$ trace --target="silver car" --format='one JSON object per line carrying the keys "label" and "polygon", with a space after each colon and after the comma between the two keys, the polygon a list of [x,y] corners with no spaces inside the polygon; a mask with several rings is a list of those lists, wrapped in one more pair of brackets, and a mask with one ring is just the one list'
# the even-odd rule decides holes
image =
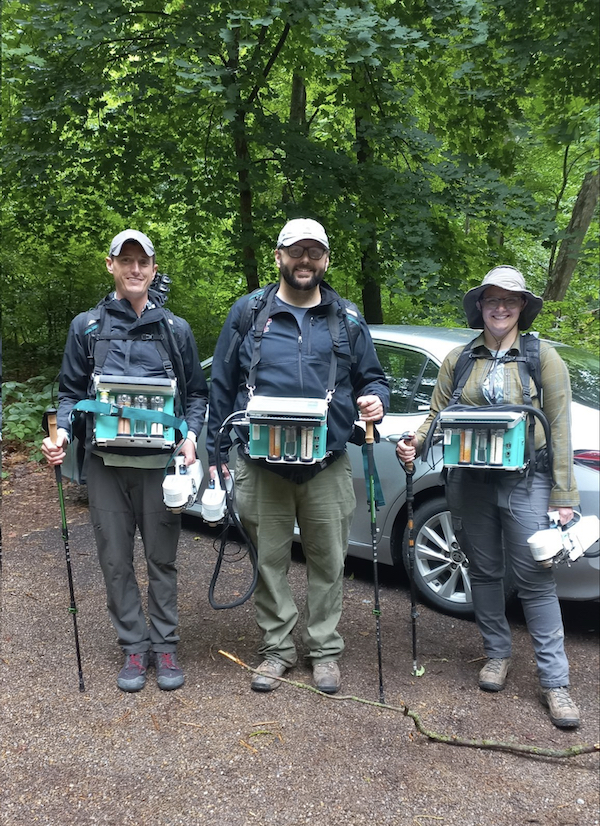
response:
{"label": "silver car", "polygon": [[[379,357],[390,384],[390,410],[378,428],[382,439],[374,448],[375,461],[385,501],[377,513],[378,541],[378,561],[388,565],[407,565],[406,504],[406,483],[403,469],[396,459],[395,444],[402,433],[419,427],[428,415],[432,391],[443,359],[454,347],[468,343],[476,334],[470,329],[380,325],[369,328]],[[414,501],[415,581],[420,596],[433,607],[456,616],[472,615],[472,605],[468,560],[455,537],[441,479],[441,448],[435,447],[427,462],[417,460],[413,479]],[[599,444],[598,360],[585,351],[553,342],[568,366],[571,377],[573,396],[572,414],[576,477],[581,498],[581,514],[599,514],[600,449]],[[600,554],[597,542],[584,557],[570,566],[563,564],[555,566],[558,595],[563,600],[598,600],[600,596]],[[360,448],[350,445],[349,452],[352,462],[357,506],[350,537],[349,556],[372,559],[371,521],[367,501],[363,456]],[[208,463],[202,437],[199,443],[199,455],[206,469]],[[200,516],[200,501],[186,512]],[[211,359],[207,359],[202,365],[209,380]]]}

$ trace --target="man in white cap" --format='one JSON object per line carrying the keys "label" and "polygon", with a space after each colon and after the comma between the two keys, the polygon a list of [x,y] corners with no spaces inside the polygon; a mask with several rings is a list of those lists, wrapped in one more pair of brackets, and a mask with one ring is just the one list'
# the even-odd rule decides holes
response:
{"label": "man in white cap", "polygon": [[[279,677],[296,664],[298,656],[293,634],[299,615],[287,578],[290,565],[295,520],[299,525],[306,562],[308,586],[302,641],[317,689],[333,694],[341,688],[338,662],[345,644],[337,629],[341,614],[344,564],[350,526],[356,504],[346,443],[353,437],[355,417],[376,423],[383,417],[389,401],[388,383],[378,360],[366,323],[354,305],[344,304],[337,293],[323,280],[329,264],[329,241],[323,226],[315,220],[300,218],[289,221],[280,232],[274,256],[280,281],[264,289],[263,306],[244,330],[243,320],[252,297],[244,296],[231,309],[218,340],[212,365],[207,446],[211,474],[215,475],[217,460],[226,466],[230,441],[223,440],[219,458],[215,452],[215,437],[227,415],[246,407],[250,395],[299,399],[323,399],[328,401],[326,452],[323,460],[305,465],[296,455],[294,444],[291,457],[280,442],[275,447],[282,461],[249,457],[248,430],[241,432],[235,471],[236,501],[240,516],[258,551],[258,582],[255,593],[256,619],[264,637],[259,650],[264,659],[250,685],[253,690],[266,693],[280,686]],[[261,338],[260,332],[259,318],[265,320]],[[343,323],[346,310],[351,323]]]}
{"label": "man in white cap", "polygon": [[[128,439],[121,448],[116,438],[107,445],[95,441],[93,413],[86,412],[85,433],[86,470],[91,520],[94,528],[99,560],[106,584],[108,610],[126,659],[116,679],[120,690],[131,692],[144,688],[148,666],[155,663],[158,687],[164,690],[176,689],[184,684],[184,675],[176,655],[178,631],[176,552],[180,530],[180,515],[167,510],[163,501],[162,480],[172,451],[159,446],[143,447]],[[196,460],[196,440],[204,421],[208,390],[200,364],[194,337],[187,322],[164,309],[165,294],[150,288],[157,270],[154,247],[147,234],[128,228],[113,238],[105,264],[114,279],[115,289],[92,310],[79,314],[70,325],[59,382],[58,433],[56,444],[48,436],[41,447],[50,465],[63,463],[66,445],[72,437],[72,411],[77,404],[96,397],[93,376],[131,377],[135,382],[157,380],[157,394],[164,386],[176,383],[180,417],[185,419],[188,433],[179,446],[187,466]],[[132,561],[136,526],[142,535],[148,571],[148,624],[145,617]]]}
{"label": "man in white cap", "polygon": [[[544,301],[527,289],[522,273],[513,267],[504,265],[489,270],[481,284],[465,293],[463,304],[469,326],[484,331],[470,343],[468,352],[470,369],[457,402],[474,407],[502,404],[522,405],[525,401],[544,413],[551,427],[549,445],[544,427],[536,420],[534,441],[535,457],[527,476],[522,472],[472,468],[449,468],[446,495],[457,537],[468,558],[475,618],[482,636],[487,660],[479,674],[479,687],[486,692],[503,691],[511,664],[512,645],[510,628],[506,617],[503,585],[505,558],[510,565],[535,651],[542,704],[549,708],[551,721],[559,728],[576,728],[580,721],[579,712],[569,693],[569,667],[564,646],[564,629],[552,569],[540,567],[531,554],[527,539],[538,530],[549,526],[548,510],[558,511],[561,524],[568,524],[579,499],[574,475],[570,425],[571,396],[568,369],[553,346],[539,341],[540,389],[528,374],[525,386],[519,369],[528,346],[519,331],[528,329],[540,311]],[[455,369],[464,348],[458,347],[444,359],[432,397],[431,414],[411,440],[398,443],[397,452],[402,462],[414,460],[436,415],[454,401],[457,390]]]}

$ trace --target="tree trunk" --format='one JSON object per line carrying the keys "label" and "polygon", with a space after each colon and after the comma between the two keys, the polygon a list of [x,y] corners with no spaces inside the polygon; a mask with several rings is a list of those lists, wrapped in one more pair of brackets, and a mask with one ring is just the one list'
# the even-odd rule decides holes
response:
{"label": "tree trunk", "polygon": [[255,238],[253,223],[253,213],[252,192],[249,174],[250,166],[250,157],[245,126],[245,114],[241,108],[237,112],[233,127],[234,131],[234,142],[237,165],[237,169],[239,200],[239,213],[241,229],[242,268],[246,281],[248,293],[259,288],[258,268],[254,246]]}
{"label": "tree trunk", "polygon": [[302,129],[306,129],[306,103],[307,99],[304,78],[296,72],[294,72],[292,80],[290,111],[289,119],[291,124]]}
{"label": "tree trunk", "polygon": [[[361,259],[363,312],[366,322],[374,324],[383,324],[383,315],[381,301],[380,269],[377,242],[377,222],[368,206],[363,203],[359,207],[360,215],[368,227],[366,236],[361,242]],[[360,102],[355,105],[355,130],[357,146],[357,160],[358,166],[368,166],[373,156],[373,151],[366,134],[366,127],[370,119],[370,102],[363,78],[356,69],[353,75],[357,88],[357,97]]]}
{"label": "tree trunk", "polygon": [[543,297],[548,300],[559,301],[564,299],[578,260],[582,244],[593,217],[600,193],[600,181],[598,171],[587,173],[578,194],[565,237],[562,241],[556,261],[549,278]]}
{"label": "tree trunk", "polygon": [[229,46],[227,66],[230,74],[226,84],[235,88],[232,96],[235,100],[235,117],[231,124],[232,137],[236,161],[238,186],[240,230],[240,245],[242,252],[242,268],[246,281],[248,293],[259,287],[259,283],[256,256],[254,248],[255,237],[253,223],[252,192],[250,178],[250,154],[246,130],[246,111],[241,98],[237,77],[239,66],[239,34],[237,30],[234,39]]}

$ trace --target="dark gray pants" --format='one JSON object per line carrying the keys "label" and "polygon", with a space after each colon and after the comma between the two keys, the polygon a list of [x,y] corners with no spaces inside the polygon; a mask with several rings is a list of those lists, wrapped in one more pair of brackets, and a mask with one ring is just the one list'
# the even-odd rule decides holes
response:
{"label": "dark gray pants", "polygon": [[452,469],[449,474],[446,493],[458,540],[469,557],[472,592],[476,621],[483,638],[485,652],[488,657],[501,658],[512,656],[511,632],[505,613],[503,582],[505,570],[505,555],[511,567],[533,644],[540,682],[544,689],[569,685],[569,669],[564,647],[564,630],[552,569],[539,566],[533,558],[526,539],[538,530],[549,527],[548,510],[551,481],[547,474],[534,473],[530,490],[523,475],[514,472]]}
{"label": "dark gray pants", "polygon": [[[88,487],[91,521],[94,529],[99,560],[106,584],[108,611],[124,652],[129,654],[153,650],[159,652],[175,651],[179,637],[176,632],[178,622],[176,553],[180,530],[180,516],[169,511],[165,507],[162,496],[163,469],[146,469],[105,466],[101,458],[91,454],[88,469]],[[133,552],[136,526],[139,527],[144,547],[148,574],[148,600],[149,628],[144,615],[140,592],[134,571]]]}

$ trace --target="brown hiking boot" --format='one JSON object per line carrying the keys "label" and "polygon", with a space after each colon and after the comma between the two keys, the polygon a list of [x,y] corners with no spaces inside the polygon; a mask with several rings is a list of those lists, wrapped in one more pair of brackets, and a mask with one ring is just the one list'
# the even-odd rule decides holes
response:
{"label": "brown hiking boot", "polygon": [[336,662],[330,661],[328,662],[315,664],[313,668],[313,677],[316,688],[325,693],[330,694],[334,694],[339,691],[341,683],[340,669]]}
{"label": "brown hiking boot", "polygon": [[577,728],[580,723],[580,715],[577,707],[571,698],[567,686],[547,689],[541,687],[540,694],[540,700],[543,705],[549,709],[550,718],[553,724],[560,728]]}
{"label": "brown hiking boot", "polygon": [[265,659],[257,669],[260,673],[253,676],[251,683],[251,689],[260,692],[268,692],[274,690],[282,684],[277,678],[283,676],[287,669],[286,665],[280,661]]}
{"label": "brown hiking boot", "polygon": [[505,687],[506,679],[511,663],[511,658],[489,658],[479,673],[479,688],[485,691],[496,692],[502,691]]}

